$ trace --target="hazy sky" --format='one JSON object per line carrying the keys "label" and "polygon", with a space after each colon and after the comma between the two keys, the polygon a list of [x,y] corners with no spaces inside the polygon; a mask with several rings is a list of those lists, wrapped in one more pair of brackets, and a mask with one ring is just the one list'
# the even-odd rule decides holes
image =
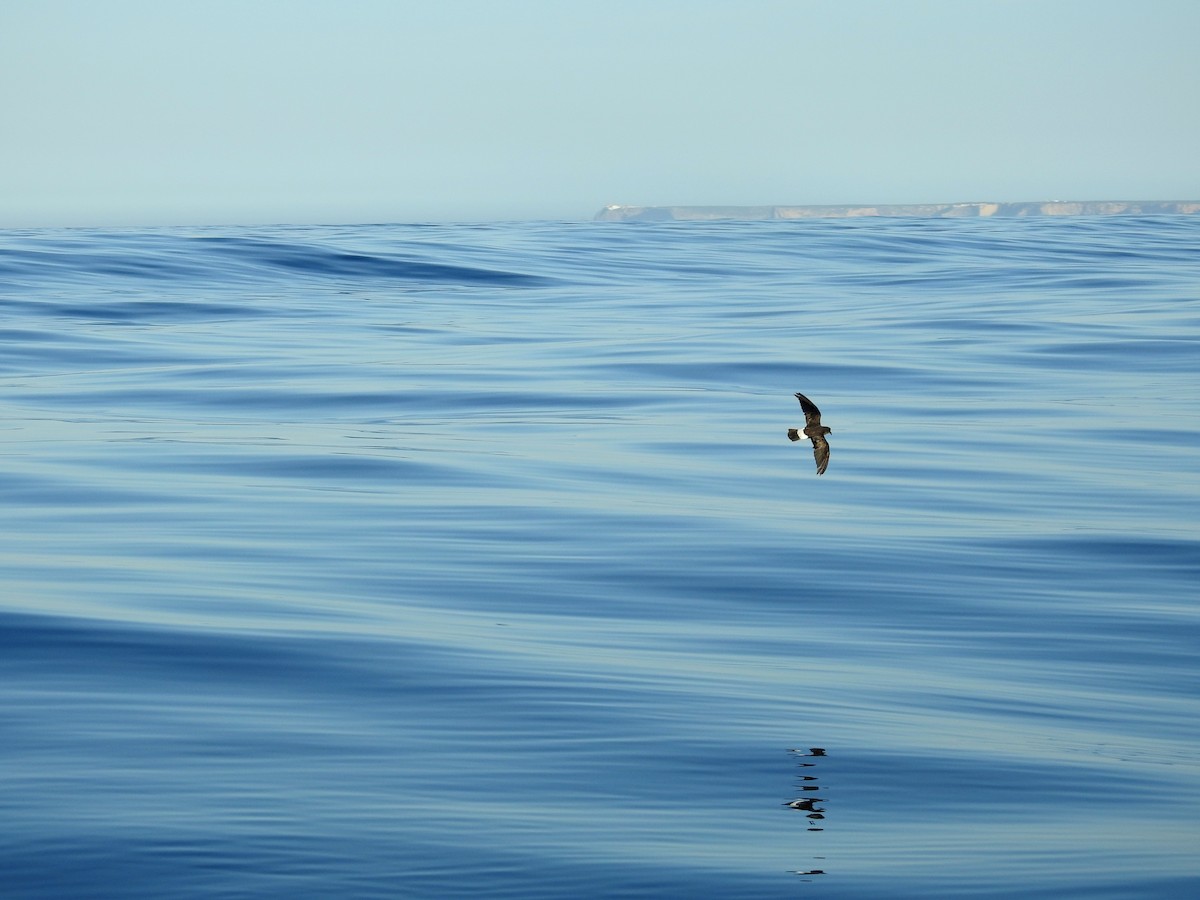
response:
{"label": "hazy sky", "polygon": [[589,217],[603,205],[869,203],[1065,199],[1200,199],[1200,2],[1188,0],[731,0],[0,0],[0,227],[64,224],[275,223],[397,222]]}

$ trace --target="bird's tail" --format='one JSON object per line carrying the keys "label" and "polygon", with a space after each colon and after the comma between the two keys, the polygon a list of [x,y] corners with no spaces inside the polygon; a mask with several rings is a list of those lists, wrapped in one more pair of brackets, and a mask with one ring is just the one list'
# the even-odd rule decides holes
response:
{"label": "bird's tail", "polygon": [[787,433],[788,439],[794,442],[801,440],[801,436],[798,429],[788,429]]}

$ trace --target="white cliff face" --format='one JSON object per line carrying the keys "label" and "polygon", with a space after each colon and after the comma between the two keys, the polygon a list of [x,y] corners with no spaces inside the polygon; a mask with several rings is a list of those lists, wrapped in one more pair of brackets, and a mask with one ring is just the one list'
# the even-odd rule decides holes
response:
{"label": "white cliff face", "polygon": [[822,205],[800,206],[642,206],[608,205],[594,217],[599,221],[657,221],[672,220],[687,221],[729,219],[745,220],[866,217],[980,217],[1003,216],[1100,216],[1123,215],[1192,215],[1200,213],[1200,201],[1054,201],[1043,202],[975,202],[944,204],[900,204],[865,206],[840,206]]}

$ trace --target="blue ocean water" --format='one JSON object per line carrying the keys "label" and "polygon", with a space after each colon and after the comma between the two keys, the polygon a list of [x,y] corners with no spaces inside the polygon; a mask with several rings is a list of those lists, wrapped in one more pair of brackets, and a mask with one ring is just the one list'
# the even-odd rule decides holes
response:
{"label": "blue ocean water", "polygon": [[[43,230],[0,232],[0,863],[4,897],[345,898],[1144,898],[1200,895],[1200,217],[679,223]],[[811,396],[832,428],[830,469],[818,478],[810,446],[785,439],[802,418],[794,391]]]}

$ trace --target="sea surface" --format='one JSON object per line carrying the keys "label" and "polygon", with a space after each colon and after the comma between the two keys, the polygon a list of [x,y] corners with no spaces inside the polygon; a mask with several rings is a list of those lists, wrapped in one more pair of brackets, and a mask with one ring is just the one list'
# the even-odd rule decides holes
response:
{"label": "sea surface", "polygon": [[[881,219],[647,224],[542,223],[2,231],[0,243],[0,895],[10,898],[1153,898],[1200,897],[1200,216],[1006,219]],[[833,454],[818,477],[811,446],[785,437],[802,419],[795,391],[820,405]]]}

